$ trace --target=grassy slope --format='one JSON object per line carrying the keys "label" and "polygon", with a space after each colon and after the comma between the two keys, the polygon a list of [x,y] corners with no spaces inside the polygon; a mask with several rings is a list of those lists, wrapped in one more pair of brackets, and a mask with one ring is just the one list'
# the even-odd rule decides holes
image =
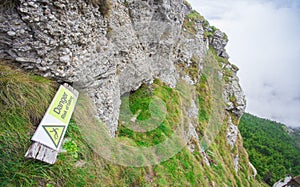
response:
{"label": "grassy slope", "polygon": [[[0,123],[1,127],[0,136],[0,157],[1,161],[0,170],[0,186],[26,186],[52,184],[82,184],[86,183],[89,173],[88,168],[75,168],[74,164],[77,160],[70,154],[60,154],[58,161],[55,165],[51,166],[42,163],[24,159],[24,155],[31,143],[30,139],[34,132],[39,122],[44,114],[54,95],[57,87],[56,83],[41,77],[25,73],[21,71],[11,69],[10,67],[1,62],[0,67],[0,109]],[[68,129],[67,136],[74,138],[79,146],[83,143],[73,122]],[[72,147],[70,142],[68,147]]]}
{"label": "grassy slope", "polygon": [[258,171],[259,177],[266,182],[271,185],[273,184],[281,178],[284,178],[286,174],[291,174],[295,176],[300,174],[300,150],[296,146],[294,141],[291,137],[286,131],[286,127],[282,124],[272,121],[256,117],[250,114],[244,114],[241,120],[240,125],[240,131],[244,138],[244,143],[249,155],[251,161]]}
{"label": "grassy slope", "polygon": [[[0,106],[1,110],[0,117],[0,157],[1,161],[0,170],[0,186],[96,186],[130,186],[134,185],[143,186],[210,186],[214,185],[221,186],[261,186],[257,181],[250,177],[251,173],[247,165],[248,161],[247,154],[244,150],[240,136],[236,147],[232,152],[226,142],[226,130],[227,126],[225,122],[215,141],[207,150],[208,156],[211,161],[211,168],[203,162],[202,154],[196,151],[192,154],[185,148],[180,152],[170,159],[155,166],[139,168],[118,166],[108,162],[93,152],[91,148],[86,142],[74,120],[70,123],[66,136],[71,140],[63,146],[68,153],[60,153],[56,164],[49,165],[36,161],[24,159],[24,155],[31,143],[30,138],[52,98],[57,87],[55,83],[44,78],[12,69],[1,62],[0,67]],[[148,146],[155,144],[171,134],[173,129],[178,125],[179,115],[178,111],[182,109],[179,97],[183,89],[171,89],[157,79],[150,87],[145,85],[131,95],[130,100],[131,111],[135,112],[140,109],[142,113],[137,117],[141,120],[147,118],[149,98],[153,96],[158,96],[167,103],[167,108],[170,112],[161,126],[153,131],[143,134],[133,132],[123,126],[119,127],[118,134],[120,141],[127,140],[135,145]],[[197,87],[199,114],[199,122],[196,128],[201,139],[211,114],[212,89],[208,78],[204,76]],[[232,153],[240,154],[240,173],[236,175],[233,166]],[[218,63],[210,52],[206,59],[206,63]],[[81,96],[76,110],[80,110],[84,100]],[[141,104],[144,108],[138,108]]]}

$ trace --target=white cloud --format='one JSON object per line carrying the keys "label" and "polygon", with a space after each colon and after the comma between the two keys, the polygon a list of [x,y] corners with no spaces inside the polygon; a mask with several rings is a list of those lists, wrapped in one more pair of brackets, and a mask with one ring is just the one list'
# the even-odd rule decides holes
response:
{"label": "white cloud", "polygon": [[240,70],[239,75],[242,86],[246,94],[247,102],[247,111],[260,116],[279,121],[291,126],[300,126],[300,74],[297,72],[300,71],[300,12],[300,4],[298,0],[238,0],[234,1],[216,0],[190,0],[193,7],[206,17],[211,24],[216,26],[228,34],[229,40],[227,50],[230,56],[230,61],[239,66]]}

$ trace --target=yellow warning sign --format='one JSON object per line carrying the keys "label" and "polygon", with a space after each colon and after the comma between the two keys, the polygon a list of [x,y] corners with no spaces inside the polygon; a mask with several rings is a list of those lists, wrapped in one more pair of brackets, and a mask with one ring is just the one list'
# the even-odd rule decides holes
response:
{"label": "yellow warning sign", "polygon": [[54,117],[66,124],[68,123],[70,119],[73,112],[74,107],[76,102],[74,94],[66,88],[62,86],[61,86],[58,91],[50,106],[49,113]]}
{"label": "yellow warning sign", "polygon": [[45,130],[50,138],[54,144],[56,148],[57,148],[61,140],[65,127],[66,126],[62,126],[48,125],[43,125],[44,130]]}

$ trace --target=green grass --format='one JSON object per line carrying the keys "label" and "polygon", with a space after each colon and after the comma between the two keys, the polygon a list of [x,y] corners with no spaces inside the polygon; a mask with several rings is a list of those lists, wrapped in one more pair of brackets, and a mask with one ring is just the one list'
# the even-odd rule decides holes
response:
{"label": "green grass", "polygon": [[200,58],[195,55],[194,55],[190,58],[189,62],[190,63],[182,61],[176,64],[177,68],[179,68],[181,72],[190,77],[193,81],[197,82],[199,80],[200,76],[199,66]]}
{"label": "green grass", "polygon": [[195,35],[198,31],[196,27],[196,23],[198,22],[202,22],[203,27],[205,28],[209,26],[209,24],[207,20],[201,15],[197,12],[197,11],[193,10],[188,14],[186,15],[184,19],[183,28],[184,28],[191,34]]}
{"label": "green grass", "polygon": [[[83,93],[79,96],[75,112],[67,130],[66,136],[68,140],[63,146],[67,152],[59,154],[57,162],[52,166],[41,162],[24,158],[24,154],[32,143],[30,139],[53,97],[58,86],[55,82],[32,74],[10,68],[4,61],[0,63],[0,86],[1,90],[0,101],[0,157],[1,161],[0,170],[0,186],[131,186],[211,186],[215,184],[219,186],[226,184],[246,186],[252,185],[261,186],[254,179],[248,180],[247,157],[241,156],[243,172],[241,175],[236,175],[233,170],[230,149],[225,140],[226,134],[226,125],[223,125],[221,130],[214,143],[208,148],[208,154],[213,163],[211,167],[206,166],[202,155],[197,147],[195,153],[190,153],[186,147],[169,159],[157,165],[137,168],[133,167],[126,167],[113,164],[96,154],[93,150],[91,145],[87,143],[87,137],[83,137],[80,127],[84,126],[89,131],[93,130],[89,123],[92,114],[88,111],[92,109]],[[156,79],[152,85],[144,85],[136,91],[131,93],[128,99],[129,107],[132,113],[140,112],[136,119],[141,121],[152,118],[150,100],[157,97],[166,103],[167,114],[158,128],[146,133],[135,132],[120,124],[118,135],[114,140],[133,146],[151,146],[161,142],[174,133],[174,128],[180,126],[182,121],[189,122],[186,111],[193,96],[188,85],[179,82],[176,88],[171,88]],[[199,121],[198,126],[200,139],[204,131],[205,124],[214,116],[211,110],[215,108],[211,100],[216,85],[211,82],[211,76],[202,76],[197,88],[196,96],[204,99],[196,103],[206,112],[199,110]],[[207,63],[213,63],[217,66],[217,61],[212,59],[214,55],[208,55]],[[239,155],[245,155],[242,145],[239,145]]]}
{"label": "green grass", "polygon": [[204,20],[204,17],[200,15],[197,11],[193,10],[188,14],[187,13],[186,18],[192,20],[190,21],[195,21],[195,22]]}
{"label": "green grass", "polygon": [[[197,28],[196,24],[200,22],[201,22],[202,26],[204,30],[204,38],[211,38],[213,37],[216,30],[220,30],[214,26],[210,26],[208,21],[201,15],[195,10],[192,10],[190,13],[185,16],[183,24],[183,29],[184,27],[187,31],[189,33],[193,35],[197,34],[198,31]],[[224,35],[224,39],[228,41],[228,38],[226,34]]]}
{"label": "green grass", "polygon": [[[223,79],[225,82],[226,83],[231,83],[232,78],[237,71],[239,70],[237,66],[233,64],[230,63],[228,59],[222,57],[217,55],[216,51],[211,45],[209,48],[210,53],[213,54],[215,60],[218,62],[219,66],[219,67],[223,67],[222,71],[223,75]],[[225,66],[230,65],[231,68],[228,68]]]}
{"label": "green grass", "polygon": [[[51,98],[55,91],[55,83],[43,78],[38,76],[25,74],[20,71],[14,71],[8,66],[6,66],[3,61],[0,65],[1,72],[0,77],[0,107],[1,111],[16,110],[24,110],[24,117],[29,119],[33,122],[36,122],[37,118],[41,118],[45,111],[48,106],[48,102]],[[39,108],[36,106],[40,106]]]}
{"label": "green grass", "polygon": [[[137,145],[144,146],[150,146],[154,145],[163,141],[173,133],[174,127],[178,124],[180,119],[179,112],[181,107],[179,102],[180,100],[177,92],[174,90],[168,87],[158,80],[157,80],[150,86],[144,85],[139,89],[133,93],[130,94],[129,101],[130,109],[134,115],[139,109],[142,112],[138,115],[137,120],[143,121],[151,117],[149,106],[150,100],[155,96],[160,98],[166,103],[167,113],[166,117],[159,126],[155,129],[151,131],[145,133],[141,132],[134,132],[126,127],[126,125],[120,125],[118,131],[119,137],[126,137],[134,140]],[[125,110],[124,102],[123,100],[120,111]]]}
{"label": "green grass", "polygon": [[229,64],[231,63],[227,60],[229,59],[226,59],[220,56],[218,56],[216,50],[211,46],[209,46],[209,51],[214,55],[214,59],[218,61],[216,62],[218,62],[220,67],[222,67],[223,64]]}
{"label": "green grass", "polygon": [[187,6],[188,8],[192,9],[192,7],[190,3],[186,0],[183,0],[183,4]]}
{"label": "green grass", "polygon": [[[58,185],[70,185],[83,186],[89,183],[89,179],[92,175],[91,173],[92,169],[88,167],[78,168],[74,167],[75,163],[81,158],[85,157],[86,153],[76,150],[77,156],[74,155],[74,146],[71,152],[59,155],[56,165],[48,165],[41,162],[25,159],[24,156],[31,143],[30,139],[53,97],[57,88],[57,84],[47,79],[31,74],[25,73],[21,71],[12,69],[2,61],[0,65],[0,88],[1,92],[0,97],[0,123],[1,127],[0,138],[0,157],[1,161],[0,172],[0,186],[26,186],[49,185],[53,184]],[[74,123],[71,123],[68,129],[67,134],[75,145],[75,142],[80,145],[84,144],[79,136],[79,132],[76,128]]]}
{"label": "green grass", "polygon": [[184,28],[188,31],[187,32],[194,35],[198,33],[197,32],[196,23],[192,21],[191,21],[187,18],[184,19],[183,28]]}
{"label": "green grass", "polygon": [[198,118],[200,123],[208,122],[210,117],[211,107],[211,96],[206,75],[203,74],[200,79],[200,81],[197,85],[198,100],[199,106],[199,113]]}

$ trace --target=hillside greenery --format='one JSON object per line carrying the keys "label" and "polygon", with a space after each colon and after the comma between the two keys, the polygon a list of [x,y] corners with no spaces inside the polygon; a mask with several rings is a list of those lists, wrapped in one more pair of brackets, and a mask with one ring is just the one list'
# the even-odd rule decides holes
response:
{"label": "hillside greenery", "polygon": [[241,133],[243,137],[245,147],[249,155],[250,161],[254,165],[258,172],[258,178],[262,180],[271,185],[280,179],[285,177],[287,174],[291,174],[292,176],[296,176],[300,174],[300,151],[299,146],[297,149],[296,139],[291,136],[290,135],[286,126],[282,124],[272,121],[265,119],[259,118],[250,114],[245,113],[241,119],[239,127]]}
{"label": "hillside greenery", "polygon": [[[168,160],[156,165],[144,167],[126,167],[114,164],[106,160],[94,152],[79,128],[83,125],[87,130],[91,125],[88,120],[80,120],[79,115],[86,119],[91,118],[85,107],[89,106],[85,96],[81,92],[74,114],[65,136],[70,140],[62,146],[67,152],[59,154],[57,162],[52,166],[41,162],[24,158],[24,154],[32,143],[30,139],[52,99],[58,86],[56,82],[39,76],[10,67],[11,61],[1,61],[0,63],[0,157],[1,161],[0,170],[0,186],[44,186],[48,187],[61,186],[266,186],[262,183],[258,183],[252,176],[252,172],[248,165],[248,157],[243,146],[240,136],[233,151],[226,141],[226,133],[227,123],[225,119],[218,135],[206,150],[210,165],[205,164],[202,153],[197,148],[192,154],[186,146],[178,153]],[[187,120],[184,107],[188,106],[190,95],[186,92],[187,86],[180,83],[177,88],[171,88],[156,79],[152,85],[144,85],[136,91],[131,93],[129,98],[130,110],[134,113],[142,111],[137,117],[140,121],[149,117],[149,99],[156,96],[164,101],[169,112],[162,124],[157,129],[143,134],[131,131],[121,124],[119,124],[116,140],[137,146],[149,146],[159,143],[172,134],[181,117]],[[218,117],[213,115],[214,107],[214,102],[219,100],[213,97],[216,90],[214,80],[218,80],[216,73],[208,74],[203,73],[201,80],[196,86],[199,111],[196,130],[200,138],[204,133],[210,119]],[[218,68],[218,62],[210,51],[204,60],[206,64],[215,64]],[[239,173],[234,171],[232,154],[239,154]],[[183,116],[180,117],[179,110],[183,110]]]}
{"label": "hillside greenery", "polygon": [[300,150],[300,129],[299,127],[297,128],[291,128],[288,132],[291,136],[293,139],[293,140],[295,143],[298,149]]}

